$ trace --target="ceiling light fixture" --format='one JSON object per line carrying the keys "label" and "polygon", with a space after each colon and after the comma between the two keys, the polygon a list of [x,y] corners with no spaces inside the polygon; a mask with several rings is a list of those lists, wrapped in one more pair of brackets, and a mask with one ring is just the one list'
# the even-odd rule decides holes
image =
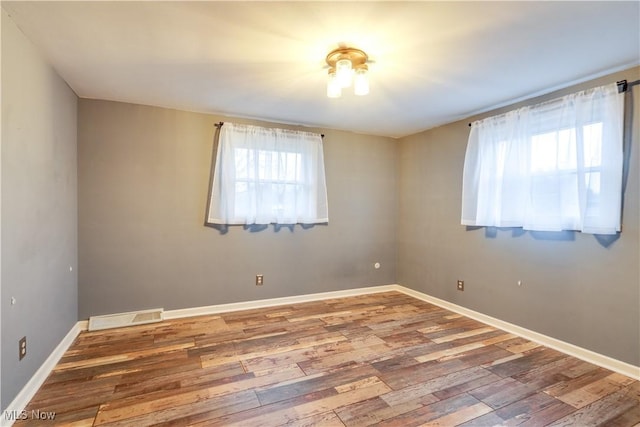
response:
{"label": "ceiling light fixture", "polygon": [[327,96],[330,98],[339,98],[342,94],[342,89],[354,85],[354,93],[359,96],[365,95],[369,94],[368,66],[366,64],[368,60],[368,56],[364,51],[354,48],[343,47],[334,50],[327,55],[326,61],[329,66],[327,89]]}

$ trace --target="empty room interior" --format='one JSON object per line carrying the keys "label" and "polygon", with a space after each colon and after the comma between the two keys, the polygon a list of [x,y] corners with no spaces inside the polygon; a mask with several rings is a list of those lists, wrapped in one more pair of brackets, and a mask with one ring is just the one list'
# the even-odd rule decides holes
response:
{"label": "empty room interior", "polygon": [[403,426],[635,426],[640,419],[640,1],[478,2],[3,1],[1,28],[0,277],[0,425]]}

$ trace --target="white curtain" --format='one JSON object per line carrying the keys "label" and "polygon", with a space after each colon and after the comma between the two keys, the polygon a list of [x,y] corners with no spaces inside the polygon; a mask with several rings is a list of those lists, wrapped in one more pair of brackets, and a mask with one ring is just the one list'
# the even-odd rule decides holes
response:
{"label": "white curtain", "polygon": [[520,109],[472,123],[464,164],[462,203],[462,224],[476,226],[519,227],[529,230],[553,231],[574,230],[596,234],[614,234],[620,230],[622,188],[624,92],[619,94],[616,83],[573,94],[541,104]]}
{"label": "white curtain", "polygon": [[328,211],[323,154],[322,136],[314,133],[225,123],[221,127],[212,181],[210,202],[207,217],[208,222],[214,224],[307,224],[328,222]]}

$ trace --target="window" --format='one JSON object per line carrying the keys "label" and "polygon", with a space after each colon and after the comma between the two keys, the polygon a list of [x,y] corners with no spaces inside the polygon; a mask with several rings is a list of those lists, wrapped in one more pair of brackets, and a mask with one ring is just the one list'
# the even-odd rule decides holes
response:
{"label": "window", "polygon": [[571,230],[601,234],[613,234],[620,230],[623,153],[623,94],[618,92],[616,83],[573,94],[546,103],[524,108],[473,123],[466,152],[463,181],[462,224],[479,226],[520,227],[530,230],[550,231]]}
{"label": "window", "polygon": [[206,222],[214,224],[270,224],[321,223],[328,222],[328,215],[324,169],[322,137],[318,134],[280,129],[271,129],[254,126],[225,123],[221,128],[211,185],[211,194]]}

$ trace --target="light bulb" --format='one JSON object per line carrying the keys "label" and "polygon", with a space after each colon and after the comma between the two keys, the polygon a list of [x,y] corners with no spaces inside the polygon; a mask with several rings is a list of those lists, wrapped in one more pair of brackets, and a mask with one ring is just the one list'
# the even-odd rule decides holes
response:
{"label": "light bulb", "polygon": [[361,96],[369,94],[369,83],[366,65],[360,67],[355,70],[354,87],[354,91],[355,95]]}
{"label": "light bulb", "polygon": [[327,97],[332,98],[337,98],[341,97],[341,87],[337,79],[335,70],[330,70],[329,72],[327,86]]}
{"label": "light bulb", "polygon": [[344,88],[351,86],[352,74],[352,62],[348,59],[341,59],[336,62],[336,73],[337,79],[341,87]]}

